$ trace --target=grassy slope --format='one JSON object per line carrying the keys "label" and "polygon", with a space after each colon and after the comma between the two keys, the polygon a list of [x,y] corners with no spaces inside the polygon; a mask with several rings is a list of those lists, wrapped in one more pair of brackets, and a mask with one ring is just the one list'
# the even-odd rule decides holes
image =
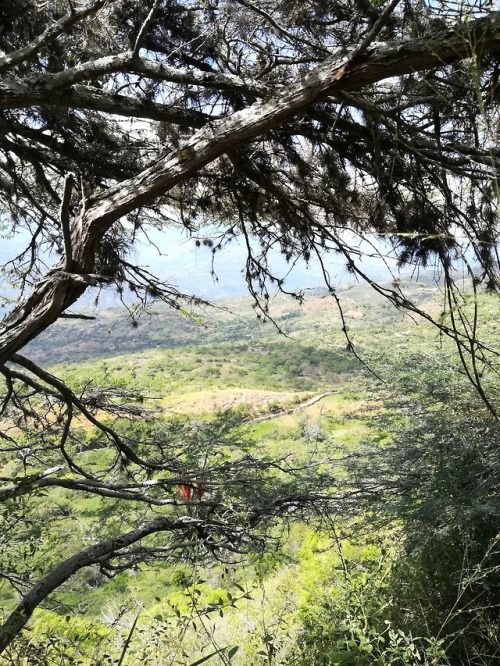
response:
{"label": "grassy slope", "polygon": [[[280,335],[271,323],[261,324],[256,318],[249,299],[238,299],[219,304],[218,308],[198,315],[197,322],[175,312],[161,311],[154,317],[142,319],[136,329],[122,312],[104,311],[96,322],[62,321],[31,347],[31,356],[44,366],[73,355],[75,362],[66,361],[52,366],[51,371],[65,378],[76,390],[85,385],[130,387],[143,392],[150,407],[165,414],[203,415],[230,408],[243,407],[249,420],[297,407],[313,396],[332,391],[332,395],[306,409],[252,425],[254,440],[264,440],[270,452],[279,453],[303,445],[299,432],[306,421],[318,423],[329,431],[334,441],[351,446],[365,433],[360,415],[365,407],[361,394],[374,383],[353,355],[347,350],[335,301],[322,293],[312,292],[302,304],[280,295],[272,302],[272,315],[285,335]],[[386,344],[407,346],[408,338],[416,335],[416,326],[363,285],[339,289],[350,334],[364,355],[364,347],[371,344],[377,349]],[[85,516],[84,525],[91,520],[99,505],[99,499],[76,498],[76,512]],[[417,286],[412,289],[419,300],[433,301],[436,290]],[[59,522],[60,543],[68,543],[69,522],[63,517]],[[63,495],[47,499],[45,510],[58,514],[56,504],[66,501]],[[110,346],[123,353],[109,356]],[[142,348],[134,352],[134,339]]]}
{"label": "grassy slope", "polygon": [[[346,349],[346,342],[340,331],[340,318],[333,299],[313,292],[301,306],[291,299],[277,297],[272,305],[273,316],[287,337],[281,336],[271,324],[262,325],[256,319],[247,299],[239,299],[223,304],[224,308],[196,315],[202,322],[195,322],[176,313],[162,311],[154,318],[142,319],[137,329],[119,312],[103,312],[98,321],[90,323],[64,321],[31,346],[31,356],[65,378],[76,388],[85,384],[131,386],[144,392],[153,407],[166,413],[201,415],[243,404],[250,421],[264,414],[275,414],[272,420],[256,422],[252,427],[255,440],[265,443],[267,450],[274,455],[308,445],[304,434],[306,425],[322,429],[334,446],[349,450],[368,434],[365,417],[377,404],[372,392],[374,381]],[[389,347],[392,354],[405,353],[409,349],[422,354],[436,338],[435,332],[388,306],[365,286],[339,290],[350,332],[362,356],[373,356],[377,370],[383,369],[383,362],[375,360]],[[122,575],[106,585],[94,580],[92,571],[85,572],[58,594],[59,601],[73,605],[78,601],[80,611],[99,617],[132,600],[152,610],[159,601],[183,596],[175,581],[175,570],[161,569],[154,572],[143,572],[134,577]],[[102,506],[97,498],[70,498],[60,492],[52,494],[40,504],[39,511],[53,516],[52,542],[49,547],[55,561],[77,547],[71,524],[60,510],[69,504],[83,531],[101,518]],[[436,288],[413,286],[413,296],[428,309],[439,312]],[[331,391],[330,395],[310,407],[280,416],[280,410],[294,408],[312,396]],[[221,571],[212,570],[208,577],[213,588],[223,584]],[[255,581],[255,574],[243,580],[238,572],[236,578],[248,585]],[[288,575],[284,569],[275,574],[282,579]],[[296,548],[302,547],[298,538]]]}
{"label": "grassy slope", "polygon": [[[249,297],[216,302],[215,308],[193,311],[193,318],[161,306],[151,308],[150,314],[143,314],[135,326],[124,309],[98,311],[95,321],[61,320],[30,344],[28,350],[33,359],[46,365],[65,361],[78,362],[86,359],[107,358],[144,350],[165,349],[177,349],[205,344],[249,341],[258,342],[263,338],[276,337],[271,324],[262,325],[256,317]],[[312,345],[327,332],[339,344],[344,344],[340,332],[340,319],[334,299],[321,290],[311,290],[305,294],[306,298],[303,304],[284,296],[276,296],[270,303],[271,314],[285,333],[300,340],[306,339]],[[401,314],[387,305],[384,299],[366,285],[338,287],[337,293],[342,303],[348,326],[355,329],[372,324],[382,325],[391,324],[401,319]],[[417,303],[435,299],[437,288],[413,284],[407,289]]]}

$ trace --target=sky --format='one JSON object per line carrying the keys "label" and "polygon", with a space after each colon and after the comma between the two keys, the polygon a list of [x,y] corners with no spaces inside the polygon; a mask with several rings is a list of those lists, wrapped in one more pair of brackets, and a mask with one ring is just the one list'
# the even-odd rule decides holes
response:
{"label": "sky", "polygon": [[[165,232],[155,232],[148,235],[161,252],[161,256],[152,245],[139,244],[138,248],[137,259],[154,274],[163,279],[167,279],[181,290],[209,299],[215,299],[246,295],[248,291],[242,272],[245,266],[246,249],[241,242],[235,241],[215,255],[214,266],[216,278],[211,275],[212,267],[212,250],[204,246],[197,247],[195,239],[187,237],[177,229],[172,229]],[[285,259],[276,250],[270,253],[272,270],[280,277],[285,277],[285,288],[292,290],[306,289],[325,286],[321,268],[318,261],[312,261],[309,265],[304,261],[299,261],[291,270]],[[353,277],[345,270],[345,260],[330,252],[324,259],[327,268],[334,283],[353,282]],[[371,258],[365,258],[361,265],[373,279],[391,279],[391,275],[382,261]],[[396,261],[389,261],[390,266],[396,271]],[[371,248],[365,247],[366,252]]]}
{"label": "sky", "polygon": [[[142,241],[137,244],[136,252],[132,259],[160,278],[177,287],[180,291],[212,300],[246,295],[248,291],[242,272],[245,266],[246,250],[240,242],[234,241],[227,247],[215,255],[214,265],[216,277],[212,276],[212,252],[209,247],[197,246],[194,238],[188,238],[185,233],[176,228],[161,231],[154,231],[147,233],[154,244],[148,244]],[[312,261],[309,266],[303,261],[299,261],[291,271],[284,258],[276,251],[271,253],[271,266],[278,276],[285,277],[290,272],[285,281],[286,288],[292,290],[308,289],[325,286],[319,263]],[[353,281],[353,277],[346,272],[344,261],[333,253],[324,257],[333,284],[343,284]],[[10,239],[0,239],[0,262],[4,263],[6,259],[11,258],[21,249],[26,240],[19,236]],[[391,275],[381,260],[365,259],[360,266],[374,279],[390,279]],[[100,298],[99,306],[106,308],[119,306],[119,300],[114,290],[107,290]],[[95,292],[86,295],[82,305],[90,307],[95,298]],[[3,284],[0,288],[0,295],[14,295]],[[391,262],[393,268],[396,262]]]}

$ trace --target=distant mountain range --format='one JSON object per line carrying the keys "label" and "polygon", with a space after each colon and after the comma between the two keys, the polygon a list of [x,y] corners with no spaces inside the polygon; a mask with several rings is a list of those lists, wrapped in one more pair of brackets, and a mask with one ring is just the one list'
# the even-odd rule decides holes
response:
{"label": "distant mountain range", "polygon": [[[197,246],[195,239],[186,237],[185,229],[172,228],[160,232],[153,230],[147,233],[151,243],[139,242],[131,259],[149,270],[155,275],[177,287],[180,291],[212,300],[246,295],[248,291],[243,274],[247,255],[244,245],[236,240],[219,252],[213,254],[211,248],[203,245]],[[284,278],[287,290],[298,290],[326,286],[319,261],[306,262],[299,260],[292,267],[279,252],[272,250],[270,254],[270,264],[273,271],[279,278]],[[390,269],[397,273],[395,260],[385,262],[374,256],[374,247],[358,246],[369,255],[362,262],[362,268],[374,280],[391,280]],[[324,265],[333,284],[342,284],[353,280],[353,276],[346,271],[345,260],[337,255],[331,253],[324,256]],[[26,239],[19,235],[13,238],[0,240],[0,265],[11,259],[26,245]],[[117,294],[111,288],[100,293],[99,308],[109,308],[119,305]],[[97,292],[86,294],[83,303],[87,308],[92,308]],[[0,296],[15,296],[13,290],[0,282]],[[206,235],[210,238],[210,228]]]}
{"label": "distant mountain range", "polygon": [[[209,246],[197,245],[195,239],[187,238],[174,229],[164,233],[154,232],[149,236],[153,244],[137,246],[137,255],[131,259],[185,293],[200,296],[238,314],[236,319],[224,318],[209,311],[200,315],[203,325],[161,306],[155,308],[155,317],[143,316],[137,329],[113,289],[100,291],[98,305],[94,302],[99,291],[92,289],[70,311],[97,316],[94,322],[63,319],[52,326],[29,345],[28,352],[36,361],[45,364],[107,356],[156,347],[168,348],[192,344],[204,339],[213,342],[222,342],[244,333],[246,337],[258,336],[260,324],[251,308],[251,300],[238,297],[248,296],[248,289],[242,273],[246,258],[246,250],[237,241],[214,256]],[[308,265],[303,261],[297,261],[291,270],[283,257],[274,251],[270,260],[273,271],[280,277],[287,276],[285,284],[288,290],[306,290],[316,301],[315,309],[322,312],[323,323],[327,312],[335,309],[332,299],[323,299],[327,293],[323,276],[318,262]],[[330,280],[348,302],[355,300],[364,312],[363,317],[387,317],[388,306],[375,307],[377,296],[370,287],[363,283],[353,288],[353,276],[348,273],[336,254],[325,257],[324,267],[329,271]],[[372,257],[363,260],[363,269],[374,281],[387,282],[393,278],[388,268],[380,259]],[[428,298],[436,291],[431,271],[418,275],[420,285],[408,278],[413,297]],[[0,263],[12,259],[23,247],[23,237],[17,237],[0,244]],[[273,314],[279,319],[285,312],[285,321],[290,322],[290,299],[280,300],[280,296],[273,305]],[[0,296],[16,297],[15,291],[4,286],[0,291]],[[130,293],[124,297],[131,304],[134,298]],[[394,261],[388,265],[394,269]],[[298,312],[291,317],[301,316]]]}

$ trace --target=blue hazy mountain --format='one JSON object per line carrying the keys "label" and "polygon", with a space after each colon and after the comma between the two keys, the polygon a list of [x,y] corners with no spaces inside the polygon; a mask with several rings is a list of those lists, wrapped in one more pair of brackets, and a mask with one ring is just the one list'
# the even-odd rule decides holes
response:
{"label": "blue hazy mountain", "polygon": [[[212,248],[187,236],[185,230],[172,228],[161,232],[153,230],[148,233],[149,243],[140,239],[130,260],[139,264],[164,281],[174,286],[181,292],[198,296],[211,300],[246,295],[248,291],[244,276],[247,253],[243,243],[236,239],[220,251],[213,253]],[[285,287],[289,290],[307,289],[326,286],[320,262],[316,260],[309,263],[299,259],[292,265],[275,249],[270,254],[270,266],[276,277],[285,279]],[[324,254],[323,261],[332,284],[341,284],[355,279],[346,269],[345,260],[339,254]],[[390,259],[387,265],[379,258],[371,256],[362,260],[361,267],[373,280],[388,280],[392,277],[388,267],[396,273],[395,261]],[[16,256],[27,244],[26,236],[18,235],[9,239],[0,239],[0,263],[3,264]],[[108,308],[119,304],[119,297],[112,288],[99,293],[99,307]],[[80,304],[92,308],[98,290],[89,290]],[[16,297],[15,291],[4,282],[0,287],[0,296]],[[352,246],[374,256],[374,248],[353,241]],[[45,262],[50,266],[55,262],[48,257]],[[210,239],[210,228],[205,237]],[[381,243],[377,243],[376,249],[381,249]]]}
{"label": "blue hazy mountain", "polygon": [[[166,232],[147,234],[154,245],[139,245],[136,258],[154,274],[174,285],[181,291],[194,294],[210,300],[246,295],[248,291],[244,276],[247,251],[242,241],[236,239],[215,254],[209,246],[197,245],[196,239],[187,237],[178,231],[173,229]],[[292,291],[326,286],[320,262],[312,260],[307,264],[303,259],[290,264],[276,249],[269,252],[269,262],[272,273],[277,277],[285,280],[285,288]],[[331,253],[324,255],[322,259],[332,284],[342,284],[353,280],[354,276],[347,271],[345,259],[339,255]],[[397,274],[395,261],[391,259],[385,262],[380,258],[366,256],[361,263],[362,269],[374,280],[387,280],[392,278],[390,270]],[[375,246],[353,242],[353,247],[371,255],[375,254]],[[382,250],[382,244],[378,242],[377,249]]]}

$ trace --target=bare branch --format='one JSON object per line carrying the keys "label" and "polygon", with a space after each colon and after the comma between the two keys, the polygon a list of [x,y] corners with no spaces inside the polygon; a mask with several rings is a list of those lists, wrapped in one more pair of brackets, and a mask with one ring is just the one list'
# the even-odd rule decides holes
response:
{"label": "bare branch", "polygon": [[359,57],[365,53],[365,52],[377,37],[387,22],[400,1],[401,0],[392,0],[385,8],[380,16],[359,45],[354,50],[350,55],[352,59]]}
{"label": "bare branch", "polygon": [[160,4],[161,0],[154,0],[153,4],[147,16],[142,25],[137,37],[132,53],[133,58],[137,57],[142,46],[145,37],[153,21],[156,12]]}

